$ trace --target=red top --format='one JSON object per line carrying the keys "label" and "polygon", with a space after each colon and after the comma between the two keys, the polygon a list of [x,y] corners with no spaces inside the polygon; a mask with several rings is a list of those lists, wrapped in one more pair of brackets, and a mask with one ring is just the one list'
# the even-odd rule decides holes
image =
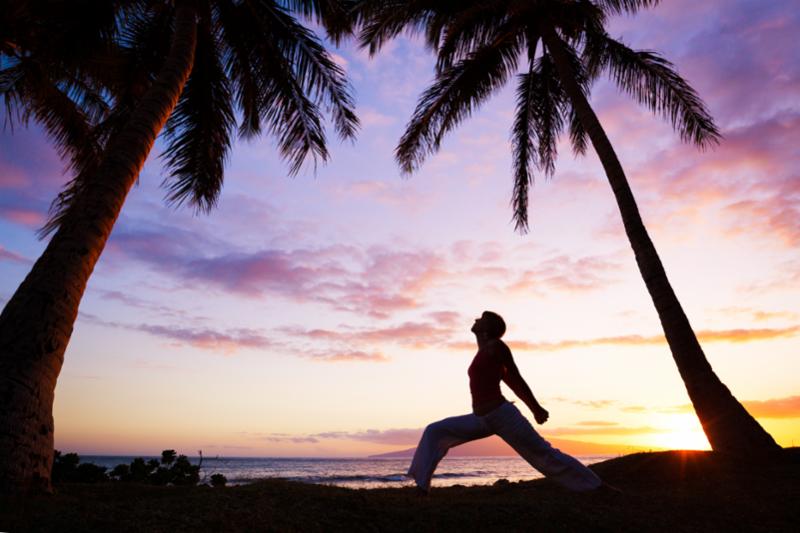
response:
{"label": "red top", "polygon": [[500,390],[500,382],[505,373],[506,362],[511,359],[511,353],[507,346],[501,340],[485,346],[477,352],[468,370],[473,410],[484,410],[480,407],[497,406],[505,401]]}

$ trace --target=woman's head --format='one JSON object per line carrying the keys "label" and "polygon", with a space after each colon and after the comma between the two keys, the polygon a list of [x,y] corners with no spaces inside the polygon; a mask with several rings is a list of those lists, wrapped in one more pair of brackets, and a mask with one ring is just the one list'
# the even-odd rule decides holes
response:
{"label": "woman's head", "polygon": [[504,334],[506,330],[506,324],[501,316],[491,311],[484,311],[480,318],[476,319],[471,332],[478,334],[483,334],[490,339],[500,339]]}

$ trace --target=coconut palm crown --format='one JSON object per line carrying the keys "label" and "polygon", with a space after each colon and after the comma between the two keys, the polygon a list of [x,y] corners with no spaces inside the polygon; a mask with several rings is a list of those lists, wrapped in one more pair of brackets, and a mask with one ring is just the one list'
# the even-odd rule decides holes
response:
{"label": "coconut palm crown", "polygon": [[528,198],[535,168],[548,177],[554,173],[559,135],[568,132],[575,153],[583,154],[591,142],[602,163],[616,200],[639,268],[659,316],[674,359],[713,450],[742,454],[775,451],[779,446],[744,409],[714,373],[669,282],[660,259],[642,221],[631,190],[617,156],[588,100],[592,83],[605,73],[624,92],[672,124],[682,139],[704,148],[720,141],[720,132],[699,96],[666,59],[651,51],[634,50],[607,34],[605,27],[610,15],[631,14],[657,4],[657,0],[376,0],[357,2],[353,12],[360,27],[360,43],[375,55],[385,43],[404,32],[420,35],[436,55],[435,80],[422,94],[395,151],[400,168],[408,175],[418,169],[427,156],[438,150],[444,137],[516,74],[516,110],[511,132],[514,183],[512,202],[515,227],[522,232],[528,231]]}

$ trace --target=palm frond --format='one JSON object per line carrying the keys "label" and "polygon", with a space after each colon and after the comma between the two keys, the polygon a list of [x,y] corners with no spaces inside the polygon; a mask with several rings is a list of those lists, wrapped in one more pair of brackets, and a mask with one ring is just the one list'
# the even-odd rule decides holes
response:
{"label": "palm frond", "polygon": [[[355,3],[352,12],[356,23],[361,29],[359,36],[359,45],[363,48],[367,48],[371,56],[377,53],[382,47],[386,43],[404,32],[413,35],[427,32],[429,36],[435,36],[437,31],[428,32],[429,23],[435,20],[437,14],[451,9],[454,5],[458,4],[458,0],[360,0]],[[446,19],[440,17],[434,27],[440,28]]]}
{"label": "palm frond", "polygon": [[316,166],[318,159],[325,163],[329,156],[326,144],[326,138],[321,121],[320,110],[316,104],[307,97],[302,86],[298,83],[291,65],[271,41],[261,40],[255,44],[254,63],[254,72],[258,78],[258,83],[260,94],[258,105],[259,113],[270,131],[277,139],[280,155],[290,163],[289,174],[295,176],[310,153]]}
{"label": "palm frond", "polygon": [[606,12],[613,14],[625,14],[623,13],[634,14],[640,10],[655,6],[660,3],[660,0],[595,0],[595,4]]}
{"label": "palm frond", "polygon": [[574,155],[585,155],[588,147],[588,140],[587,133],[582,122],[579,118],[573,106],[570,106],[569,117],[569,133]]}
{"label": "palm frond", "polygon": [[168,202],[179,205],[187,201],[203,211],[208,211],[215,206],[222,185],[225,161],[230,147],[230,136],[236,122],[231,105],[232,97],[229,82],[219,58],[217,42],[207,27],[201,25],[198,30],[194,67],[176,107],[167,122],[164,131],[167,147],[163,154],[171,176],[164,182],[168,187]]}
{"label": "palm frond", "polygon": [[352,0],[283,0],[281,3],[289,12],[301,14],[304,18],[312,20],[323,27],[332,41],[338,45],[344,37],[352,33],[354,21],[350,13],[356,3]]}
{"label": "palm frond", "polygon": [[463,8],[455,14],[446,18],[447,23],[440,28],[431,28],[428,38],[429,44],[437,45],[437,57],[436,70],[440,72],[466,57],[472,52],[480,47],[488,45],[496,35],[499,27],[503,26],[509,15],[504,2],[479,2]]}
{"label": "palm frond", "polygon": [[721,135],[712,117],[697,93],[675,70],[673,64],[654,52],[645,50],[632,50],[622,43],[605,35],[597,61],[603,69],[607,69],[618,86],[652,111],[668,119],[677,131],[684,142],[691,142],[701,147],[718,143]]}
{"label": "palm frond", "polygon": [[549,54],[543,54],[537,61],[535,68],[531,73],[531,97],[533,104],[531,111],[534,130],[537,138],[538,166],[548,177],[553,175],[555,168],[555,161],[557,157],[557,140],[564,126],[564,115],[567,108],[567,99],[559,82],[552,59]]}
{"label": "palm frond", "polygon": [[242,120],[239,127],[239,134],[245,138],[251,138],[261,133],[261,105],[264,100],[263,89],[255,66],[259,61],[256,53],[260,46],[253,42],[253,37],[259,34],[260,29],[253,17],[247,16],[242,6],[230,0],[219,0],[216,4],[219,23],[220,40],[225,48],[222,57],[232,84],[236,104],[242,114]]}
{"label": "palm frond", "polygon": [[351,94],[352,89],[342,68],[336,64],[315,35],[283,10],[275,7],[271,9],[264,9],[264,31],[269,31],[269,35],[275,40],[280,51],[291,67],[295,79],[306,95],[310,96],[315,102],[323,104],[331,114],[336,131],[342,139],[354,139],[359,126],[359,122],[354,110],[355,104]]}
{"label": "palm frond", "polygon": [[[318,159],[325,163],[329,158],[324,131],[321,122],[319,108],[305,96],[302,89],[292,77],[286,75],[272,79],[265,88],[264,100],[271,102],[269,107],[264,106],[264,118],[268,124],[270,132],[277,137],[279,150],[283,158],[289,162],[289,174],[295,176],[310,153],[316,166]],[[276,74],[291,74],[288,69]]]}
{"label": "palm frond", "polygon": [[[11,63],[0,72],[0,92],[4,99],[9,121],[16,117],[25,124],[32,115],[40,123],[54,143],[60,155],[69,162],[69,168],[76,172],[93,166],[96,162],[100,149],[92,135],[90,119],[80,105],[66,94],[59,85],[59,80],[51,77],[38,62],[29,58],[23,58]],[[70,89],[77,91],[77,84]],[[86,100],[93,97],[86,95]]]}
{"label": "palm frond", "polygon": [[514,184],[512,196],[513,219],[515,223],[515,230],[525,234],[528,230],[528,191],[533,182],[533,175],[532,168],[536,162],[536,154],[533,140],[536,135],[533,117],[533,73],[531,68],[529,71],[520,75],[517,87],[516,113],[511,135],[512,139],[512,155],[514,175]]}
{"label": "palm frond", "polygon": [[276,26],[267,22],[267,16],[262,10],[264,3],[219,0],[219,18],[220,34],[229,49],[225,52],[226,69],[231,77],[234,92],[244,115],[239,132],[246,136],[260,133],[263,124],[275,136],[281,156],[289,162],[289,175],[295,175],[310,153],[316,166],[318,160],[325,162],[328,158],[325,133],[321,121],[319,108],[306,94],[303,86],[299,84],[292,64],[284,54],[285,39],[280,41],[271,33]]}
{"label": "palm frond", "polygon": [[411,173],[421,165],[427,155],[438,150],[443,136],[465,119],[489,96],[494,89],[504,84],[517,65],[522,39],[518,32],[507,32],[497,36],[490,46],[483,47],[437,75],[434,83],[423,93],[396,149],[396,159],[405,173]]}
{"label": "palm frond", "polygon": [[[592,83],[596,79],[599,74],[598,72],[588,73],[586,63],[578,54],[574,48],[567,43],[563,43],[563,49],[568,59],[571,73],[584,97],[588,100]],[[563,95],[565,105],[569,110],[565,113],[567,116],[569,134],[573,152],[576,156],[585,154],[588,147],[588,137],[583,123],[579,118],[569,98]]]}
{"label": "palm frond", "polygon": [[119,40],[120,53],[123,57],[125,68],[122,74],[118,91],[127,90],[127,86],[133,85],[132,80],[124,75],[133,75],[137,77],[146,76],[148,82],[153,80],[168,53],[170,46],[170,37],[173,31],[174,7],[171,2],[167,3],[157,2],[136,3],[123,13],[124,17],[121,34]]}

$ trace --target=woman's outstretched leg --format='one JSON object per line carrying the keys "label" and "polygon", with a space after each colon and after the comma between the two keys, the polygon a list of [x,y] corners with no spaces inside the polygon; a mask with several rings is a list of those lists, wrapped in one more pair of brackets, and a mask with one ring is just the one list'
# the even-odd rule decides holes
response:
{"label": "woman's outstretched leg", "polygon": [[487,437],[492,433],[481,418],[473,414],[451,417],[432,423],[426,427],[416,450],[407,475],[412,477],[420,490],[427,492],[430,488],[431,479],[436,466],[452,447],[471,441]]}
{"label": "woman's outstretched leg", "polygon": [[596,489],[602,485],[602,481],[594,472],[574,458],[553,447],[543,438],[538,434],[530,423],[513,404],[507,403],[485,416],[487,425],[502,438],[523,458],[537,470],[566,488],[577,491],[584,491]]}

